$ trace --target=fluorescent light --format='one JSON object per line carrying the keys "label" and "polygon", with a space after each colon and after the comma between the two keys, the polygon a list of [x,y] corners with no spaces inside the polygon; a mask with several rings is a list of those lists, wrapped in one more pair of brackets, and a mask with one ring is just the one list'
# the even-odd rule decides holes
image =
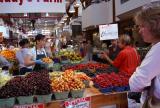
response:
{"label": "fluorescent light", "polygon": [[49,15],[49,13],[46,13],[46,17],[50,16]]}

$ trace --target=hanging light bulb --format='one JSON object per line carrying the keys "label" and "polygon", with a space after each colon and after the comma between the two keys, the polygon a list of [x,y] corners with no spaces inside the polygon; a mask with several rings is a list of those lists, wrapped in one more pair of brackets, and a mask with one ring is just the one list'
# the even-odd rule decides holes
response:
{"label": "hanging light bulb", "polygon": [[27,13],[24,13],[24,16],[28,16]]}
{"label": "hanging light bulb", "polygon": [[74,7],[75,6],[71,5],[69,11],[70,13],[74,13],[75,11]]}
{"label": "hanging light bulb", "polygon": [[49,15],[49,13],[46,13],[46,17],[50,16]]}
{"label": "hanging light bulb", "polygon": [[80,0],[76,0],[74,4],[74,7],[79,7],[81,4]]}

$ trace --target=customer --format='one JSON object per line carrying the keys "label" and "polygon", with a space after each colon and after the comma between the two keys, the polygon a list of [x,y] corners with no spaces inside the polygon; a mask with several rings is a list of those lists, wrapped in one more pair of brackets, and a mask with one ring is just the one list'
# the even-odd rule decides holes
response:
{"label": "customer", "polygon": [[110,56],[111,60],[114,60],[116,58],[120,51],[121,50],[119,46],[118,45],[118,39],[113,39],[112,41],[111,39],[111,44],[108,49],[109,49],[109,53],[108,51],[109,55],[109,58]]}
{"label": "customer", "polygon": [[[144,6],[142,10],[136,14],[135,19],[136,22],[139,26],[139,32],[142,36],[143,40],[148,43],[151,43],[152,45],[151,49],[149,51],[142,62],[140,66],[139,66],[131,77],[129,81],[131,91],[136,92],[142,92],[141,101],[142,105],[143,104],[145,100],[147,95],[149,96],[146,91],[150,91],[152,95],[153,99],[152,101],[147,101],[151,104],[158,105],[158,107],[153,107],[156,108],[160,108],[160,58],[159,60],[160,52],[160,1],[156,1]],[[149,86],[151,86],[151,88],[151,89],[147,89],[145,89]],[[145,106],[143,107],[147,108],[149,107]],[[150,90],[153,89],[153,92],[152,91],[152,90]],[[147,105],[149,104],[144,104]]]}
{"label": "customer", "polygon": [[34,68],[34,71],[38,71],[42,69],[45,69],[44,64],[41,60],[43,58],[47,57],[47,55],[44,46],[45,48],[45,44],[46,40],[45,42],[45,36],[41,34],[39,34],[35,37],[36,45],[34,48],[32,48],[33,59],[37,61],[37,60],[40,62],[36,63],[36,64]]}
{"label": "customer", "polygon": [[[11,65],[4,57],[0,55],[0,68],[4,67],[8,66],[7,67],[11,66]],[[0,37],[0,45],[3,41],[3,38],[1,34]]]}
{"label": "customer", "polygon": [[92,44],[90,40],[87,41],[86,49],[86,53],[87,61],[92,61],[93,52],[93,48]]}
{"label": "customer", "polygon": [[22,39],[19,43],[19,44],[21,48],[18,52],[17,50],[16,57],[19,63],[19,67],[20,75],[23,75],[27,72],[32,72],[33,68],[35,64],[40,64],[43,62],[39,60],[33,60],[33,56],[30,49],[29,48],[29,40],[27,39]]}
{"label": "customer", "polygon": [[129,74],[130,75],[134,72],[136,68],[139,64],[139,57],[136,50],[131,45],[131,40],[129,36],[127,35],[121,35],[119,39],[119,43],[118,44],[121,49],[122,49],[117,56],[113,62],[106,53],[103,53],[101,57],[102,58],[106,59],[107,61],[115,67],[118,68],[119,72],[125,72]]}

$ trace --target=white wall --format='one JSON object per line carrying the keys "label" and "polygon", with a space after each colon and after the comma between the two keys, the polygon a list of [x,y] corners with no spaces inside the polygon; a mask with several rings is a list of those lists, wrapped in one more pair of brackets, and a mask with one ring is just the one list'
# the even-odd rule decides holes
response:
{"label": "white wall", "polygon": [[90,26],[105,24],[108,24],[113,22],[113,11],[112,7],[113,5],[112,0],[108,1],[110,2],[104,2],[97,4],[90,5],[88,8],[82,11],[82,29],[86,28]]}
{"label": "white wall", "polygon": [[121,0],[115,0],[116,10],[116,16],[118,16],[132,10],[140,7],[151,1],[152,0],[130,0],[126,2],[123,4],[121,4]]}

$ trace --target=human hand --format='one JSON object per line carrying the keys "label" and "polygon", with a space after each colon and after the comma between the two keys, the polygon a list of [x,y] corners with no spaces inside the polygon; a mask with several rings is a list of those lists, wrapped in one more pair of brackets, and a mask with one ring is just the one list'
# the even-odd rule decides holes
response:
{"label": "human hand", "polygon": [[35,63],[38,64],[46,64],[41,60],[35,60]]}

